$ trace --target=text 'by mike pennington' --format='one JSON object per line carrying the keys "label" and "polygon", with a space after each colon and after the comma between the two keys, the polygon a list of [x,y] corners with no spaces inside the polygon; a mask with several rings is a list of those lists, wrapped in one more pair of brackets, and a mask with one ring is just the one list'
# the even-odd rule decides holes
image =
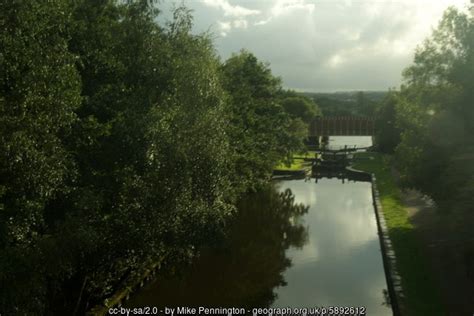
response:
{"label": "text 'by mike pennington'", "polygon": [[224,315],[228,316],[239,315],[251,315],[255,316],[262,315],[268,316],[279,315],[291,316],[289,315],[302,316],[329,316],[334,315],[362,316],[366,315],[366,307],[340,306],[317,307],[305,308],[286,307],[282,308],[254,308],[250,309],[230,307],[232,308],[216,307],[166,307],[162,308],[145,306],[132,308],[120,307],[110,308],[108,311],[110,315],[168,315],[172,316],[179,315]]}

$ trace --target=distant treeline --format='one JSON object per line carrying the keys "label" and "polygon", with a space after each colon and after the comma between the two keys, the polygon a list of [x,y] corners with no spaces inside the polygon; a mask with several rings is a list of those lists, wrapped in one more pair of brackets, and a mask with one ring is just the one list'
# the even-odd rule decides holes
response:
{"label": "distant treeline", "polygon": [[236,200],[241,194],[255,189],[268,180],[275,165],[302,148],[307,132],[307,123],[320,112],[311,100],[283,90],[279,79],[273,76],[268,66],[244,50],[222,63],[217,55],[209,34],[192,35],[192,17],[186,8],[175,9],[173,19],[163,27],[155,22],[159,12],[146,1],[80,0],[26,1],[0,1],[0,315],[66,315],[79,314],[109,295],[133,272],[165,255],[180,259],[190,255],[200,245],[213,239],[233,212]]}
{"label": "distant treeline", "polygon": [[388,153],[394,153],[396,165],[404,185],[417,188],[433,197],[438,204],[441,212],[447,214],[445,224],[451,234],[450,238],[474,249],[474,67],[474,18],[472,13],[464,13],[452,8],[446,11],[438,27],[416,52],[413,64],[404,71],[404,81],[399,91],[390,91],[379,107],[378,114],[380,119],[376,141],[379,149]]}
{"label": "distant treeline", "polygon": [[298,94],[312,99],[319,107],[324,116],[375,116],[377,106],[387,93],[383,91],[360,91],[356,92],[342,92],[324,93],[302,92]]}

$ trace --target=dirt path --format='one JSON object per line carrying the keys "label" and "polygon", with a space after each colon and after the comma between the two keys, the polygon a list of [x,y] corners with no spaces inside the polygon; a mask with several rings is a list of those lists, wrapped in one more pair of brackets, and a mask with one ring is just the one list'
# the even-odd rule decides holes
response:
{"label": "dirt path", "polygon": [[467,226],[462,220],[468,220],[472,223],[472,218],[468,219],[458,214],[444,214],[438,210],[433,201],[414,190],[404,190],[402,196],[402,200],[406,207],[411,221],[415,227],[422,250],[427,257],[430,264],[429,268],[433,271],[434,281],[438,284],[443,302],[447,309],[446,315],[453,316],[474,316],[474,241],[473,236],[474,226],[471,231],[462,230]]}

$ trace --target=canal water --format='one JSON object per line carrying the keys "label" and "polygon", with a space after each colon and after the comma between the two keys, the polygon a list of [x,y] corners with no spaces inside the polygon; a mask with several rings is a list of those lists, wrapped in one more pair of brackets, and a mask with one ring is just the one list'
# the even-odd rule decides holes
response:
{"label": "canal water", "polygon": [[332,136],[328,138],[330,139],[328,144],[330,149],[340,149],[345,147],[343,146],[354,147],[352,146],[363,147],[370,147],[372,144],[372,138],[369,136]]}
{"label": "canal water", "polygon": [[261,192],[248,195],[239,202],[237,214],[229,225],[227,237],[217,248],[205,250],[193,263],[172,276],[161,278],[144,287],[127,303],[127,307],[157,306],[162,308],[175,306],[242,307],[249,309],[256,307],[276,307],[309,308],[320,306],[349,306],[365,308],[367,315],[393,315],[387,303],[387,286],[383,266],[371,193],[371,184],[367,182],[344,181],[336,179],[279,180]]}

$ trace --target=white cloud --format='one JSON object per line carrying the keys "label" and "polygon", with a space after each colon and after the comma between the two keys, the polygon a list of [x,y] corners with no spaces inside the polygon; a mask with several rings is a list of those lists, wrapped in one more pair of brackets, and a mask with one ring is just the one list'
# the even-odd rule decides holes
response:
{"label": "white cloud", "polygon": [[239,17],[251,16],[252,15],[257,15],[261,13],[259,10],[254,10],[246,8],[242,6],[236,5],[232,5],[226,0],[201,0],[203,3],[209,6],[223,10],[224,14],[224,16]]}
{"label": "white cloud", "polygon": [[232,21],[232,24],[234,28],[240,28],[244,29],[247,28],[248,24],[249,23],[245,20],[243,19],[240,19]]}
{"label": "white cloud", "polygon": [[337,53],[333,55],[327,60],[326,65],[331,68],[336,68],[341,66],[346,60],[346,58],[341,55],[343,54]]}
{"label": "white cloud", "polygon": [[312,14],[312,13],[315,8],[315,3],[307,3],[306,0],[277,0],[271,8],[267,14],[267,18],[255,22],[255,25],[264,25],[276,18],[280,16],[285,14],[289,14],[295,10],[302,10],[308,14]]}
{"label": "white cloud", "polygon": [[305,10],[309,13],[312,13],[315,7],[315,4],[311,3],[306,3],[306,0],[278,0],[275,5],[274,5],[270,11],[272,16],[278,17],[279,16],[294,10]]}
{"label": "white cloud", "polygon": [[245,48],[253,52],[259,59],[270,62],[273,73],[282,77],[285,86],[293,89],[328,91],[333,90],[382,89],[399,86],[402,70],[412,62],[414,50],[429,35],[440,19],[444,10],[451,4],[461,8],[468,4],[469,0],[274,0],[188,0],[187,4],[194,10],[197,29],[205,30],[214,24],[217,34],[222,35],[216,41],[216,46],[223,58],[227,58],[233,52]]}
{"label": "white cloud", "polygon": [[248,23],[247,18],[257,15],[261,14],[261,10],[250,9],[243,6],[237,5],[233,5],[227,0],[201,0],[204,5],[222,10],[224,17],[230,18],[225,21],[218,21],[218,26],[221,37],[226,37],[230,33],[232,29],[245,29],[248,27]]}
{"label": "white cloud", "polygon": [[346,38],[347,40],[351,41],[355,41],[359,40],[361,36],[361,32],[360,30],[356,30],[353,28],[344,28],[346,29],[341,29],[339,32],[339,34]]}
{"label": "white cloud", "polygon": [[219,20],[218,25],[220,29],[220,32],[221,36],[225,37],[229,31],[230,31],[232,27],[230,22],[220,22]]}
{"label": "white cloud", "polygon": [[226,37],[232,29],[245,29],[249,26],[247,20],[243,19],[237,19],[235,20],[223,22],[218,20],[218,25],[220,32],[221,37]]}

